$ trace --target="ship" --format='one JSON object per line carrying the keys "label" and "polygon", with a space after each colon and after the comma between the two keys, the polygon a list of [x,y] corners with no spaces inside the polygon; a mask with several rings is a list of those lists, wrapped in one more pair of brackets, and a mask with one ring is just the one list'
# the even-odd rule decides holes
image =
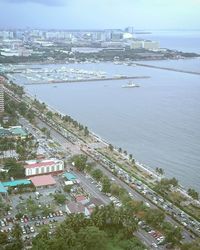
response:
{"label": "ship", "polygon": [[124,85],[122,85],[122,88],[129,88],[140,87],[140,85],[138,84],[132,83],[134,82],[129,82],[128,84]]}

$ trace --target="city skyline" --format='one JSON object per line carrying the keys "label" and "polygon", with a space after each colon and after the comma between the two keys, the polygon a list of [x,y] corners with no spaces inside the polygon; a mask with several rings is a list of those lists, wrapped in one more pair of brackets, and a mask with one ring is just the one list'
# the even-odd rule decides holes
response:
{"label": "city skyline", "polygon": [[200,21],[199,13],[200,9],[200,0],[174,0],[176,1],[168,0],[169,1],[164,0],[161,2],[157,0],[148,1],[146,0],[126,0],[122,1],[106,0],[108,1],[76,0],[72,1],[68,0],[9,0],[0,0],[0,7],[3,11],[0,17],[0,28],[29,28],[54,29],[95,29],[122,28],[128,26],[134,26],[135,29],[198,29]]}

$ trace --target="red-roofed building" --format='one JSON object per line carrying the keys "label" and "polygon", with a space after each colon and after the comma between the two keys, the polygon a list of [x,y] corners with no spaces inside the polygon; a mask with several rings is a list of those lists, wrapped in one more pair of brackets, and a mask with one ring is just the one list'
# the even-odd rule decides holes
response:
{"label": "red-roofed building", "polygon": [[52,176],[50,175],[42,175],[38,176],[35,176],[30,178],[31,181],[36,188],[41,187],[45,187],[52,186],[56,184],[56,182]]}
{"label": "red-roofed building", "polygon": [[50,160],[34,161],[29,161],[25,162],[28,163],[24,166],[25,170],[25,175],[28,176],[42,175],[46,174],[50,174],[55,175],[64,171],[64,162],[60,160],[56,159],[48,159]]}
{"label": "red-roofed building", "polygon": [[77,195],[76,197],[75,195],[76,202],[80,202],[78,203],[85,204],[89,202],[89,200],[83,195]]}

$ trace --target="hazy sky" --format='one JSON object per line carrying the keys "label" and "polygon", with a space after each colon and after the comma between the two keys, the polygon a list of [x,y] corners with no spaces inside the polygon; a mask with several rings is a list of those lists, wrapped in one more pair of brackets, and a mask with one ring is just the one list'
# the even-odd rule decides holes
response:
{"label": "hazy sky", "polygon": [[35,28],[49,28],[74,29],[78,28],[82,29],[91,28],[123,28],[127,26],[133,26],[137,29],[188,29],[200,29],[200,0],[0,0],[0,28],[22,28],[26,27]]}

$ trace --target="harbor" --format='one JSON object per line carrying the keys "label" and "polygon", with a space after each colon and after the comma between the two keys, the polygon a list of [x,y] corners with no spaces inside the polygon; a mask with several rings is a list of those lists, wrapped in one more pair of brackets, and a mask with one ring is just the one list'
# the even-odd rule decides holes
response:
{"label": "harbor", "polygon": [[10,80],[15,81],[19,78],[23,80],[23,85],[38,85],[47,84],[70,83],[93,82],[105,81],[120,80],[148,79],[150,77],[142,74],[136,74],[135,72],[130,75],[125,73],[123,74],[119,74],[107,72],[103,70],[97,70],[99,69],[91,70],[80,68],[70,67],[61,65],[56,67],[46,67],[48,66],[42,67],[27,67],[27,68],[23,65],[14,65],[16,66],[11,66],[4,70],[4,72]]}

